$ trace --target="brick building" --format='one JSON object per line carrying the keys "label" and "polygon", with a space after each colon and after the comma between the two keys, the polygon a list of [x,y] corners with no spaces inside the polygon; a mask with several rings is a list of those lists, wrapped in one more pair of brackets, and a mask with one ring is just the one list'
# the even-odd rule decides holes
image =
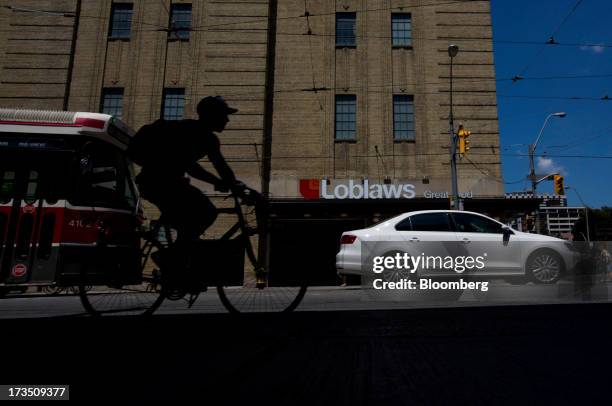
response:
{"label": "brick building", "polygon": [[[241,180],[267,193],[272,200],[274,226],[268,243],[290,247],[270,261],[282,263],[293,256],[291,248],[307,242],[333,253],[339,232],[414,208],[448,207],[449,177],[449,43],[458,44],[460,53],[453,59],[453,101],[455,121],[472,130],[470,153],[458,165],[459,190],[469,201],[503,198],[493,58],[490,6],[488,2],[428,0],[190,0],[122,0],[0,0],[0,106],[102,112],[119,116],[135,129],[162,116],[169,119],[195,117],[195,106],[202,96],[219,94],[239,110],[222,136],[223,152]],[[311,238],[323,229],[326,238]]]}

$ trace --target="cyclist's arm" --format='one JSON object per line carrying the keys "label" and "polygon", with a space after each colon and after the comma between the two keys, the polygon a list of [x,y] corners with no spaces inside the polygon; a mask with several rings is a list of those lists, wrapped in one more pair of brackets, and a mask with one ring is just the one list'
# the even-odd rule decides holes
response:
{"label": "cyclist's arm", "polygon": [[232,170],[226,162],[221,152],[219,146],[210,152],[208,156],[215,169],[221,178],[222,182],[228,187],[230,188],[238,183],[236,178]]}
{"label": "cyclist's arm", "polygon": [[204,169],[200,164],[196,162],[191,165],[187,170],[187,173],[191,176],[197,179],[211,184],[215,186],[215,188],[221,187],[225,183],[221,179]]}

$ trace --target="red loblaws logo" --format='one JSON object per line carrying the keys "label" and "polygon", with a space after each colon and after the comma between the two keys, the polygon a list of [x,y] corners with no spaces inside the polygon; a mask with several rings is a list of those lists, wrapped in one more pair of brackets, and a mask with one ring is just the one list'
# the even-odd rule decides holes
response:
{"label": "red loblaws logo", "polygon": [[320,181],[317,179],[301,179],[299,187],[300,187],[300,192],[304,199],[309,200],[314,200],[320,198]]}

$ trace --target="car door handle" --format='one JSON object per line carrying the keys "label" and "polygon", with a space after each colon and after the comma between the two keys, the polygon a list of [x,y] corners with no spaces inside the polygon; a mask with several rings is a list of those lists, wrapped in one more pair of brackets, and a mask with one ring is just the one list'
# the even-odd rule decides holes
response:
{"label": "car door handle", "polygon": [[471,240],[467,238],[463,238],[462,241],[464,244],[468,244],[472,241]]}
{"label": "car door handle", "polygon": [[408,241],[413,242],[419,242],[420,240],[420,239],[416,237],[413,237]]}

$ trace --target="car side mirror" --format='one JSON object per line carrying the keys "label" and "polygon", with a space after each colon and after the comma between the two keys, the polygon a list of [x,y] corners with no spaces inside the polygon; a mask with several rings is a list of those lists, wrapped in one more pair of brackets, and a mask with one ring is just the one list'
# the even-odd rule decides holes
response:
{"label": "car side mirror", "polygon": [[505,245],[509,242],[510,236],[514,234],[510,228],[506,226],[502,228],[503,240],[504,245]]}

